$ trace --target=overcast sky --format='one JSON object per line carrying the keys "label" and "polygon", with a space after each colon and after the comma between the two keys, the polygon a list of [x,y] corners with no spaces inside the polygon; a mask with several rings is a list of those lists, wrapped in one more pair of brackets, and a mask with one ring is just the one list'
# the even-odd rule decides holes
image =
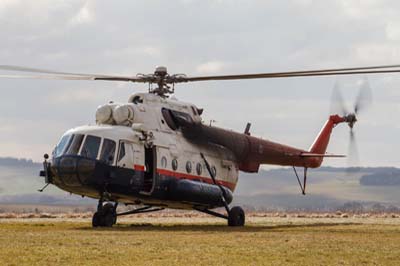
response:
{"label": "overcast sky", "polygon": [[[400,2],[388,0],[353,0],[321,1],[303,0],[281,1],[196,0],[164,1],[110,1],[0,0],[0,64],[10,64],[73,72],[132,75],[153,72],[155,65],[166,65],[171,73],[185,73],[190,75],[245,73],[400,63]],[[302,148],[308,149],[329,114],[331,93],[335,83],[339,84],[350,108],[363,78],[353,77],[330,77],[208,82],[177,85],[175,95],[178,99],[191,102],[205,109],[204,120],[217,120],[216,125],[242,131],[248,121],[252,122],[252,134]],[[84,124],[93,124],[96,107],[111,100],[125,103],[131,93],[147,90],[146,85],[99,81],[62,81],[1,79],[0,116],[0,155],[30,158],[41,162],[43,153],[50,152],[62,134],[71,127]],[[361,164],[368,166],[400,166],[400,104],[400,74],[368,75],[374,98],[374,104],[360,116],[356,128]],[[347,153],[349,129],[341,124],[334,131],[328,151],[338,153]],[[346,166],[345,159],[326,160],[325,165]]]}

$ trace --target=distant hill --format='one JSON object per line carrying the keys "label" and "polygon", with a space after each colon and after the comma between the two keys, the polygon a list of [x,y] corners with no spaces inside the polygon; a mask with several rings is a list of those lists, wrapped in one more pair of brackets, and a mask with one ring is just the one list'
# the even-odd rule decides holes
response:
{"label": "distant hill", "polygon": [[[280,168],[268,170],[261,170],[256,174],[240,173],[233,204],[259,209],[288,210],[331,210],[343,208],[356,208],[360,204],[367,208],[379,206],[382,210],[386,207],[393,209],[400,207],[400,196],[398,183],[400,179],[400,169],[389,167],[371,168],[373,167],[345,169],[347,168],[323,167],[309,170],[307,186],[307,195],[302,195],[292,168]],[[59,205],[96,204],[95,200],[85,198],[62,191],[54,186],[49,186],[42,194],[36,191],[44,185],[44,179],[38,176],[43,164],[24,159],[6,158],[0,158],[0,204],[46,204]],[[299,169],[301,175],[303,170]]]}
{"label": "distant hill", "polygon": [[15,167],[40,167],[43,165],[40,163],[34,162],[30,159],[20,159],[9,157],[0,157],[0,166]]}
{"label": "distant hill", "polygon": [[398,169],[393,169],[388,171],[379,173],[380,172],[374,172],[373,174],[365,175],[360,178],[360,184],[366,186],[400,186],[400,170]]}

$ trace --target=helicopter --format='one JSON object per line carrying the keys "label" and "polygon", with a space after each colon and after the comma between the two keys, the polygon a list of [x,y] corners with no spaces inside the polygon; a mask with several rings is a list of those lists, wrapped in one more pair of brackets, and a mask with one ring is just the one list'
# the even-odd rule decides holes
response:
{"label": "helicopter", "polygon": [[[252,124],[248,123],[243,132],[237,132],[204,123],[201,116],[204,110],[191,103],[179,101],[174,97],[169,97],[174,93],[175,85],[181,83],[215,80],[227,80],[349,75],[388,73],[400,72],[400,65],[374,66],[250,74],[199,76],[187,76],[183,74],[169,74],[166,67],[158,66],[153,73],[133,76],[122,76],[72,73],[17,66],[0,65],[0,70],[36,73],[27,75],[0,75],[1,78],[18,78],[119,81],[149,84],[148,93],[136,93],[130,96],[127,103],[110,102],[98,107],[96,111],[96,125],[77,126],[65,132],[50,155],[44,154],[43,169],[40,173],[46,183],[41,192],[50,184],[70,193],[98,199],[97,211],[92,216],[92,227],[112,227],[117,221],[118,216],[159,211],[166,208],[194,210],[228,220],[228,226],[245,226],[245,211],[239,206],[230,207],[240,172],[257,173],[261,165],[268,164],[292,167],[303,194],[305,194],[308,168],[319,168],[326,157],[344,157],[346,156],[326,153],[333,128],[345,122],[350,128],[350,137],[354,138],[353,130],[359,111],[366,107],[362,90],[359,95],[353,111],[349,112],[343,107],[339,114],[331,114],[308,150],[293,147],[252,136],[250,130]],[[136,206],[129,211],[117,212],[118,203]],[[302,182],[295,167],[304,169]],[[215,208],[225,208],[226,214],[216,211]]]}

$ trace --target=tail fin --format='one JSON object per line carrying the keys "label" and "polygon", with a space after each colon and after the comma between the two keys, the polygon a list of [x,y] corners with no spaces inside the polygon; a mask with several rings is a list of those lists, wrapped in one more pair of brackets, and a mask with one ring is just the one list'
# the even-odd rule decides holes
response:
{"label": "tail fin", "polygon": [[[337,115],[331,115],[322,128],[316,139],[314,141],[309,150],[310,153],[318,154],[322,155],[326,153],[327,147],[329,143],[330,137],[332,130],[336,125],[340,123],[345,122],[344,118]],[[321,161],[322,164],[323,157],[319,157],[321,158],[317,158]]]}

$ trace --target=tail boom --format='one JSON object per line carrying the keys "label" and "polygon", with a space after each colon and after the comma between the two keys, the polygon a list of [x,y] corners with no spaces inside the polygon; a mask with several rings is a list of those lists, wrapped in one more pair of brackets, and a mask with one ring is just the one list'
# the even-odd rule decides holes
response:
{"label": "tail boom", "polygon": [[326,151],[332,130],[338,123],[346,122],[346,118],[338,115],[331,115],[321,130],[311,147],[309,151],[296,148],[255,137],[245,134],[227,130],[221,128],[208,126],[203,124],[182,123],[182,131],[184,136],[188,139],[197,142],[220,145],[232,151],[235,156],[241,171],[248,172],[258,172],[260,164],[269,164],[287,166],[295,166],[309,168],[316,168],[320,166],[324,157],[344,157],[342,156],[332,155],[326,154]]}

